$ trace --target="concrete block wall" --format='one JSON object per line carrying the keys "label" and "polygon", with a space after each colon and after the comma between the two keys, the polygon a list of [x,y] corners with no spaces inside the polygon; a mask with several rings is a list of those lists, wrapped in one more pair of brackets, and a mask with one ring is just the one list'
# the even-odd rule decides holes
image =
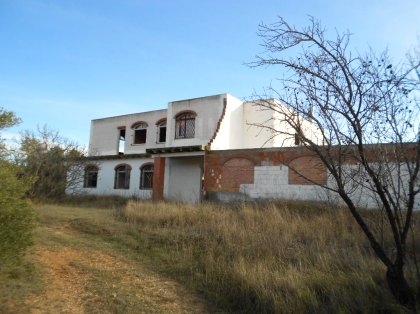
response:
{"label": "concrete block wall", "polygon": [[323,199],[324,194],[321,188],[315,185],[306,183],[304,185],[298,184],[290,184],[289,179],[289,173],[292,172],[288,167],[284,165],[278,166],[255,166],[254,184],[241,184],[239,191],[254,199],[274,199],[278,198],[285,199],[315,200],[319,200]]}
{"label": "concrete block wall", "polygon": [[[207,198],[223,201],[230,201],[260,199],[286,199],[328,201],[343,205],[341,198],[335,193],[327,190],[314,183],[318,183],[333,187],[334,183],[332,179],[328,177],[328,173],[318,158],[312,153],[302,148],[283,148],[279,149],[210,151],[205,157],[205,175],[204,186]],[[365,186],[348,186],[349,194],[357,206],[369,208],[378,207],[378,203],[373,193]],[[359,172],[356,165],[348,165],[343,171]],[[415,208],[420,211],[420,195],[415,200]],[[303,175],[309,179],[309,181],[302,177]]]}
{"label": "concrete block wall", "polygon": [[205,165],[204,188],[210,200],[211,198],[229,201],[229,193],[235,199],[282,198],[305,199],[319,199],[325,195],[321,188],[306,180],[285,165],[290,163],[302,174],[308,177],[314,182],[325,183],[327,178],[326,171],[318,159],[310,152],[302,148],[288,148],[290,149],[238,150],[212,151],[207,153],[205,157]]}

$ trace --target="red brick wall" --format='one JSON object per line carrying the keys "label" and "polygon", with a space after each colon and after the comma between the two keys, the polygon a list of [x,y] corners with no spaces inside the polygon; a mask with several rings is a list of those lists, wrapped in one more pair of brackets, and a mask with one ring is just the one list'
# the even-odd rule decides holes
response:
{"label": "red brick wall", "polygon": [[[311,152],[303,148],[258,149],[215,151],[206,152],[205,161],[204,189],[209,192],[222,191],[239,191],[240,184],[252,184],[254,179],[254,166],[271,166],[284,165],[292,167],[315,182],[326,183],[326,171],[317,157]],[[312,183],[306,180],[289,169],[289,184],[303,184],[307,185]]]}
{"label": "red brick wall", "polygon": [[299,157],[294,159],[288,164],[289,168],[288,180],[289,184],[296,184],[309,185],[314,184],[311,182],[322,184],[326,184],[327,178],[325,167],[317,157],[309,156],[305,156],[303,157]]}
{"label": "red brick wall", "polygon": [[165,169],[165,157],[154,157],[154,166],[153,187],[153,200],[162,200],[163,198],[164,179]]}
{"label": "red brick wall", "polygon": [[238,191],[241,184],[252,184],[254,180],[254,162],[248,159],[244,158],[232,158],[225,162],[222,167],[221,176],[221,185],[225,191]]}

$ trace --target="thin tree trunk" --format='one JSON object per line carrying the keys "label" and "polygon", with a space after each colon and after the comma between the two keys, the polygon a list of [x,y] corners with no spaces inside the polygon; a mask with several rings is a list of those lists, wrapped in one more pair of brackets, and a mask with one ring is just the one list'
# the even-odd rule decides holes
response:
{"label": "thin tree trunk", "polygon": [[416,298],[414,290],[411,288],[406,279],[401,265],[396,265],[390,268],[388,266],[386,275],[389,288],[391,292],[398,302],[410,310],[414,313],[416,313]]}

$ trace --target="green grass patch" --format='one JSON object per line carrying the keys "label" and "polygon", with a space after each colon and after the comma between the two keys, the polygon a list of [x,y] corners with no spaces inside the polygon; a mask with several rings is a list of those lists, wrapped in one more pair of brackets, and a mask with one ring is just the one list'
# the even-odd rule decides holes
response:
{"label": "green grass patch", "polygon": [[19,263],[2,270],[0,273],[0,313],[25,313],[29,312],[31,305],[26,302],[31,295],[37,295],[44,292],[43,271],[38,264],[32,262],[32,258],[28,255],[23,258]]}

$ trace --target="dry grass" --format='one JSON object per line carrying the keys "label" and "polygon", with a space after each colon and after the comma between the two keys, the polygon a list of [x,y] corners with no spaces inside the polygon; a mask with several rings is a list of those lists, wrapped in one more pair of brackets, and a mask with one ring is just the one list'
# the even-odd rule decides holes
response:
{"label": "dry grass", "polygon": [[[80,275],[80,280],[73,280],[76,289],[65,291],[94,296],[80,299],[86,312],[196,312],[301,313],[404,313],[404,309],[397,305],[387,289],[384,266],[372,255],[370,247],[346,210],[321,204],[300,202],[283,202],[259,204],[241,204],[227,205],[206,203],[197,205],[132,201],[125,205],[108,199],[105,208],[95,208],[95,203],[76,198],[77,207],[39,204],[35,208],[40,220],[36,236],[35,255],[42,258],[34,259],[32,253],[27,257],[38,269],[16,272],[15,278],[0,276],[0,313],[15,308],[19,312],[27,312],[35,306],[42,309],[44,299],[48,310],[50,305],[65,306],[61,293],[52,295],[50,290],[59,291],[50,277],[62,274],[54,270],[67,270],[64,274]],[[376,232],[382,231],[381,213],[367,210],[363,215],[375,225]],[[36,261],[51,256],[45,265],[59,262],[62,251],[74,253],[64,255],[63,265],[44,270]],[[416,212],[413,239],[420,239],[420,215]],[[384,232],[381,241],[392,254],[389,233]],[[414,283],[414,269],[409,267],[407,274]],[[420,255],[420,244],[418,240],[413,250]],[[42,290],[39,283],[43,281],[48,284]],[[77,285],[84,281],[83,290]],[[65,300],[80,300],[70,297]],[[35,295],[31,300],[27,295]],[[42,300],[31,304],[32,300]]]}
{"label": "dry grass", "polygon": [[[291,202],[259,204],[239,204],[227,207],[215,204],[190,205],[171,203],[157,203],[130,201],[119,214],[130,225],[131,235],[138,235],[137,249],[157,260],[163,270],[204,294],[219,307],[248,312],[326,313],[335,312],[399,312],[404,310],[395,304],[386,287],[384,266],[372,255],[369,245],[347,212],[339,208],[332,208],[326,205]],[[369,212],[370,220],[379,219],[379,213]],[[385,234],[383,240],[386,246],[388,234]],[[420,234],[417,227],[417,239]]]}
{"label": "dry grass", "polygon": [[21,264],[17,265],[8,272],[0,272],[0,313],[207,313],[207,303],[190,290],[186,289],[180,283],[154,271],[143,260],[141,252],[128,246],[133,238],[129,233],[130,225],[115,219],[115,211],[111,209],[89,207],[75,207],[47,204],[39,204],[34,206],[39,218],[39,222],[34,239],[35,245],[31,248]]}

